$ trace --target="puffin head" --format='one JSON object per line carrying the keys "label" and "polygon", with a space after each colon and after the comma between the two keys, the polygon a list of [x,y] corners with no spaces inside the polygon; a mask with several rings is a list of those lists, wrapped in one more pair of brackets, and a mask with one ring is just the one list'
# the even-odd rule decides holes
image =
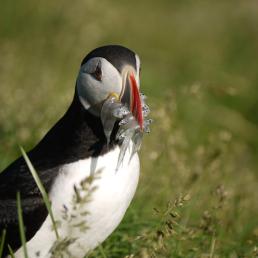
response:
{"label": "puffin head", "polygon": [[142,110],[141,98],[139,92],[140,80],[139,76],[140,70],[140,60],[137,54],[125,47],[117,45],[109,45],[107,46],[99,47],[90,52],[82,61],[76,84],[76,92],[78,95],[81,105],[92,114],[96,116],[100,116],[101,109],[103,104],[111,95],[123,104],[127,106],[132,113],[141,128],[143,127]]}

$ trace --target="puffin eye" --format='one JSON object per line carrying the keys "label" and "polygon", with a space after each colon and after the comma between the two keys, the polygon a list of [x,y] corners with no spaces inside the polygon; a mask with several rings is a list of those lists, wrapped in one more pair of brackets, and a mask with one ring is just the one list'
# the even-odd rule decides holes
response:
{"label": "puffin eye", "polygon": [[90,73],[96,80],[101,81],[102,77],[102,71],[100,65],[100,63],[98,63],[94,72]]}

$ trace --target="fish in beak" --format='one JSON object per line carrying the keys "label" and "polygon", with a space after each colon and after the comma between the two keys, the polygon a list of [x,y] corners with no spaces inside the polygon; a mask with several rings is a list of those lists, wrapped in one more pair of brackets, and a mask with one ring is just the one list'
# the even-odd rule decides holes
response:
{"label": "fish in beak", "polygon": [[142,140],[143,134],[150,132],[149,127],[152,121],[151,119],[146,119],[150,111],[148,107],[145,102],[145,96],[139,92],[139,87],[136,79],[134,70],[129,67],[129,69],[124,69],[122,76],[122,89],[119,96],[116,92],[111,92],[108,97],[104,102],[102,106],[101,113],[101,120],[103,125],[104,131],[107,141],[107,145],[109,145],[111,136],[115,123],[119,120],[119,128],[116,134],[116,140],[118,140],[120,144],[120,152],[117,165],[117,170],[122,162],[126,151],[132,140],[133,144],[131,154],[131,158],[140,148]]}
{"label": "fish in beak", "polygon": [[140,94],[139,87],[137,80],[135,76],[135,71],[130,67],[126,67],[122,73],[122,88],[119,95],[115,92],[111,92],[106,99],[103,104],[101,110],[101,119],[105,135],[107,140],[107,144],[109,144],[112,131],[116,122],[119,120],[119,128],[116,134],[116,138],[123,146],[127,146],[131,138],[135,145],[135,149],[138,150],[141,142],[142,137],[144,133],[149,133],[149,126],[153,120],[145,118],[149,115],[149,107],[146,105],[145,100],[146,97],[142,94]]}

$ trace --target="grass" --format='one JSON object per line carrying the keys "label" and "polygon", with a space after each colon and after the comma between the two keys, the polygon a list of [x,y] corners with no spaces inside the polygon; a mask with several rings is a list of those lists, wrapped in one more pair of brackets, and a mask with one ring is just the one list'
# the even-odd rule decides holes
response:
{"label": "grass", "polygon": [[[256,257],[258,241],[257,169],[258,139],[258,117],[257,64],[258,54],[257,13],[258,7],[256,1],[147,1],[113,2],[102,0],[97,3],[90,0],[71,4],[68,0],[61,3],[48,1],[40,2],[26,0],[21,3],[4,0],[1,5],[0,16],[0,50],[1,54],[0,73],[1,106],[0,113],[0,171],[20,154],[17,144],[24,146],[26,150],[34,146],[60,116],[64,113],[72,99],[74,84],[80,61],[87,52],[96,46],[112,43],[123,44],[133,49],[140,55],[142,62],[142,75],[141,86],[148,99],[154,120],[150,135],[145,137],[141,151],[141,177],[136,196],[122,223],[112,236],[103,245],[103,251],[107,257],[155,257]],[[179,207],[173,204],[183,196],[191,196]],[[103,257],[100,250],[96,250],[91,257]],[[178,215],[174,218],[165,212],[171,209]],[[167,229],[169,220],[172,220],[172,233]]]}
{"label": "grass", "polygon": [[48,211],[52,223],[53,229],[55,233],[57,241],[59,238],[59,236],[55,219],[54,220],[53,212],[52,212],[50,200],[49,201],[48,195],[42,183],[41,182],[39,177],[35,169],[29,159],[26,153],[22,147],[20,147],[21,152],[30,171],[32,176],[38,187],[40,191],[45,205]]}
{"label": "grass", "polygon": [[107,258],[107,257],[104,250],[103,249],[102,245],[100,244],[98,247],[98,249],[103,258]]}
{"label": "grass", "polygon": [[26,243],[25,229],[23,221],[23,214],[22,210],[21,197],[19,192],[17,192],[17,199],[16,197],[17,203],[18,218],[19,226],[19,230],[21,242],[23,248],[24,258],[28,258],[28,254],[27,250]]}
{"label": "grass", "polygon": [[3,250],[5,241],[6,234],[6,230],[3,230],[1,237],[0,248],[0,257],[2,257]]}
{"label": "grass", "polygon": [[11,258],[15,258],[14,253],[11,247],[10,246],[9,244],[8,247]]}
{"label": "grass", "polygon": [[[22,147],[20,147],[21,152],[24,159],[40,191],[45,205],[49,213],[56,239],[50,248],[50,252],[51,258],[60,257],[73,257],[69,250],[69,246],[77,241],[68,234],[66,235],[59,236],[57,224],[61,227],[61,223],[65,223],[69,224],[70,230],[76,228],[80,228],[81,232],[86,232],[88,229],[87,221],[86,219],[88,212],[84,207],[88,205],[85,205],[90,201],[92,193],[96,190],[96,187],[92,185],[94,181],[98,179],[101,172],[100,170],[93,175],[86,178],[80,183],[79,187],[74,186],[74,195],[72,199],[72,208],[71,212],[64,212],[63,217],[56,221],[53,214],[50,201],[47,193],[33,165],[29,159],[26,153]],[[24,257],[28,258],[27,248],[26,247],[25,230],[23,222],[22,214],[22,210],[20,194],[18,191],[17,196],[17,201],[18,217],[21,241],[24,251]],[[98,248],[100,252],[102,257],[105,258],[105,252],[100,244]],[[1,240],[1,245],[4,245],[5,231],[3,233]],[[82,208],[85,210],[78,215],[78,209]],[[14,255],[11,250],[9,254]],[[1,253],[1,247],[0,249],[0,255]]]}

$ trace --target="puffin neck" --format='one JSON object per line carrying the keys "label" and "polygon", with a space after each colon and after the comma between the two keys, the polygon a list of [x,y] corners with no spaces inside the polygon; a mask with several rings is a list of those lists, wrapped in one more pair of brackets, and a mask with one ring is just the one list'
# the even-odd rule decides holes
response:
{"label": "puffin neck", "polygon": [[67,111],[64,115],[44,137],[40,142],[29,154],[32,162],[38,169],[47,168],[61,165],[92,157],[97,157],[105,154],[116,146],[115,136],[118,129],[118,125],[115,126],[111,136],[111,140],[108,147],[100,117],[93,115],[82,106],[76,92],[72,103]]}
{"label": "puffin neck", "polygon": [[85,149],[87,149],[91,156],[98,156],[104,154],[111,149],[117,144],[115,140],[115,136],[119,126],[115,126],[111,136],[111,140],[109,146],[107,146],[107,142],[102,123],[100,117],[93,114],[90,111],[86,110],[80,102],[79,98],[76,92],[72,103],[67,112],[63,118],[65,124],[66,122],[66,128],[70,127],[70,130],[73,140],[80,149],[80,146],[85,146]]}

